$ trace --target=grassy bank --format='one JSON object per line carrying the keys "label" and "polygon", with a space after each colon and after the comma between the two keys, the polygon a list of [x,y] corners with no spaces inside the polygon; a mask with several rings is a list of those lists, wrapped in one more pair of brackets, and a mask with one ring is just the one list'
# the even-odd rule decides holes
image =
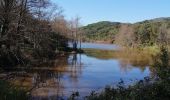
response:
{"label": "grassy bank", "polygon": [[135,66],[148,66],[153,64],[153,56],[157,55],[160,51],[161,50],[157,47],[147,47],[143,48],[123,48],[120,50],[106,50],[90,49],[83,49],[84,53],[88,56],[94,57],[98,59],[118,59],[122,62],[127,64],[131,64]]}

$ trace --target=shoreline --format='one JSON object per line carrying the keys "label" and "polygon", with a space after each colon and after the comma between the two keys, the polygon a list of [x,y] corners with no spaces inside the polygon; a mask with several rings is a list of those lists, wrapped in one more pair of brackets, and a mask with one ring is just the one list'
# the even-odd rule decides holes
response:
{"label": "shoreline", "polygon": [[113,44],[113,42],[111,41],[83,41],[83,43],[91,43],[104,44]]}

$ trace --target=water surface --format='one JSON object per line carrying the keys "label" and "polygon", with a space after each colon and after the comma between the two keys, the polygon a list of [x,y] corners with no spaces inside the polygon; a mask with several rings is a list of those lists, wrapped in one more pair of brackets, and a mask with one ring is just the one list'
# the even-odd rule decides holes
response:
{"label": "water surface", "polygon": [[[145,77],[150,75],[149,58],[150,57],[143,57],[143,54],[137,56],[137,57],[132,56],[133,54],[122,52],[117,52],[109,53],[104,51],[104,49],[110,50],[112,49],[116,49],[117,46],[113,45],[97,44],[86,43],[81,46],[84,48],[88,48],[89,45],[91,46],[89,48],[102,49],[102,51],[96,51],[91,50],[92,53],[78,54],[71,54],[67,56],[62,57],[59,59],[57,59],[48,63],[42,64],[31,69],[23,70],[21,70],[15,74],[15,71],[9,73],[14,73],[15,75],[13,79],[10,80],[15,84],[31,89],[31,94],[33,99],[40,99],[38,100],[46,99],[50,99],[48,100],[54,99],[58,97],[67,97],[71,95],[74,91],[79,91],[81,96],[85,96],[89,94],[92,90],[99,91],[102,89],[107,85],[115,86],[113,85],[115,85],[122,80],[127,84],[132,84],[134,81],[142,79]],[[140,56],[142,55],[142,59],[140,59],[141,57]]]}
{"label": "water surface", "polygon": [[[99,43],[101,44],[97,43],[81,43],[81,47],[84,48],[88,49],[86,48],[94,49],[107,50],[115,50],[119,49],[119,46],[117,45],[111,44],[107,44]],[[69,47],[73,47],[71,42],[70,44],[69,42]],[[80,44],[78,42],[78,48],[80,48]]]}

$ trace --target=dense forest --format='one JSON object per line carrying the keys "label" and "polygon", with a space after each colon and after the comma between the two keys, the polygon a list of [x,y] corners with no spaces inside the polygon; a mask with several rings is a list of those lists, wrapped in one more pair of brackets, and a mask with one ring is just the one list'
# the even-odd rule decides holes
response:
{"label": "dense forest", "polygon": [[86,41],[107,41],[109,38],[110,42],[113,41],[114,37],[118,32],[120,30],[118,30],[121,24],[121,23],[112,22],[106,21],[102,21],[104,22],[93,23],[95,24],[90,24],[86,26],[82,27],[82,29],[84,32],[83,37],[84,35],[83,40]]}
{"label": "dense forest", "polygon": [[84,30],[83,39],[84,41],[95,42],[101,41],[107,43],[115,43],[119,44],[123,46],[150,46],[159,44],[160,42],[164,42],[165,40],[168,44],[169,43],[170,33],[170,18],[156,18],[156,19],[141,21],[143,22],[139,22],[132,24],[128,23],[112,22],[105,21],[87,25],[87,26],[82,27],[83,32]]}

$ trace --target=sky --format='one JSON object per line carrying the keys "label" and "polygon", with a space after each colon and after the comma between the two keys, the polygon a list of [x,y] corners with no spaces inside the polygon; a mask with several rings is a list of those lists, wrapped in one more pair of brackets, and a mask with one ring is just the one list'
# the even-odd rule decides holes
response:
{"label": "sky", "polygon": [[64,14],[68,20],[77,16],[78,16],[82,19],[81,20],[82,25],[85,25],[101,21],[123,22],[133,23],[145,20],[150,19],[161,17],[170,17],[170,0],[53,0],[51,1],[62,7],[64,11]]}

